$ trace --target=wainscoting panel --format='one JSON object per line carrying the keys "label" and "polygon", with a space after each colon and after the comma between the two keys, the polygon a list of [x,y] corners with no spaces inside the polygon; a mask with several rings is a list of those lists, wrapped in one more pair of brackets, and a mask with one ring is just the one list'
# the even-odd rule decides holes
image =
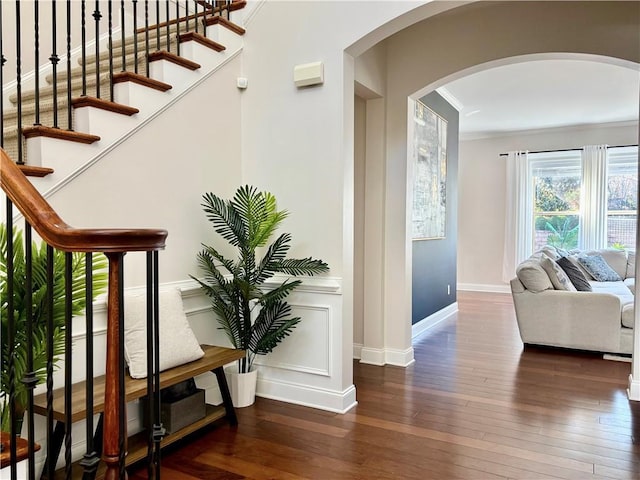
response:
{"label": "wainscoting panel", "polygon": [[[267,356],[261,356],[256,359],[255,364],[275,368],[326,376],[330,376],[331,340],[331,308],[327,305],[308,305],[290,304],[292,308],[292,316],[298,316],[302,319],[295,328],[290,336],[271,353]],[[313,344],[313,348],[308,347]]]}

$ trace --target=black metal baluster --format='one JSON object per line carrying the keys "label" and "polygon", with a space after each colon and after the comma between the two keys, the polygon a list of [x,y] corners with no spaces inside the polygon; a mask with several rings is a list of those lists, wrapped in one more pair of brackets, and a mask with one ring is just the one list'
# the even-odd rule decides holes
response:
{"label": "black metal baluster", "polygon": [[180,55],[180,23],[181,25],[180,18],[180,13],[179,2],[176,2],[176,30],[177,50],[177,54]]}
{"label": "black metal baluster", "polygon": [[[3,120],[4,112],[4,106],[3,95],[0,95],[0,148],[4,147],[4,118]],[[0,85],[3,85],[3,73],[5,64],[7,60],[4,55],[3,44],[3,39],[2,31],[0,31]],[[2,8],[2,3],[0,0],[0,25],[4,24],[3,23]]]}
{"label": "black metal baluster", "polygon": [[34,52],[35,94],[35,116],[34,125],[40,125],[40,103],[39,99],[40,93],[39,54],[39,0],[35,0],[34,5]]}
{"label": "black metal baluster", "polygon": [[81,42],[82,82],[82,96],[87,96],[86,71],[86,0],[81,0]]}
{"label": "black metal baluster", "polygon": [[71,75],[71,0],[67,0],[66,5],[66,18],[67,22],[66,27],[66,53],[67,57],[66,61],[67,75],[67,125],[68,130],[73,130],[72,107],[71,102],[72,98]]}
{"label": "black metal baluster", "polygon": [[13,207],[11,202],[7,196],[6,201],[6,212],[7,244],[6,248],[7,262],[7,326],[8,330],[7,341],[9,346],[8,355],[9,381],[9,400],[8,404],[10,419],[10,460],[11,464],[10,473],[11,480],[17,480],[17,453],[16,440],[19,434],[17,430],[16,405],[15,366],[15,346],[16,340],[15,336],[16,330],[14,310],[14,265],[13,258],[14,254],[13,233]]}
{"label": "black metal baluster", "polygon": [[154,366],[153,370],[154,384],[153,401],[155,404],[155,410],[154,425],[153,429],[154,433],[154,462],[156,474],[156,479],[160,480],[161,469],[160,466],[160,460],[161,450],[160,445],[162,440],[165,435],[165,430],[161,421],[160,376],[160,360],[159,337],[159,253],[156,251],[153,252],[153,343],[154,341],[153,352]]}
{"label": "black metal baluster", "polygon": [[138,33],[137,28],[138,30],[137,23],[137,6],[138,0],[133,0],[133,20],[134,42],[134,73],[138,74]]}
{"label": "black metal baluster", "polygon": [[113,40],[112,23],[113,19],[112,6],[112,0],[108,0],[108,41],[109,63],[109,100],[113,102],[114,98],[113,69]]}
{"label": "black metal baluster", "polygon": [[23,154],[22,133],[22,95],[21,62],[21,22],[20,1],[16,0],[16,86],[17,108],[17,164],[24,164]]}
{"label": "black metal baluster", "polygon": [[170,18],[170,8],[169,1],[165,1],[165,6],[166,28],[166,33],[167,51],[171,52],[170,37],[170,29],[171,25]]}
{"label": "black metal baluster", "polygon": [[[47,400],[46,429],[47,459],[52,459],[57,458],[54,439],[53,394],[54,344],[53,340],[54,336],[53,300],[54,282],[54,251],[52,246],[47,245],[46,252],[46,291],[45,306],[47,330],[46,353],[46,396]],[[55,472],[55,462],[50,460],[46,462],[45,471],[48,478],[53,480]]]}
{"label": "black metal baluster", "polygon": [[160,23],[160,0],[156,0],[156,51],[160,51],[160,28],[161,30]]}
{"label": "black metal baluster", "polygon": [[72,323],[73,295],[72,272],[74,257],[72,253],[67,252],[65,255],[65,272],[64,276],[65,292],[65,334],[64,357],[65,366],[64,371],[65,384],[64,391],[65,433],[65,475],[67,480],[71,480],[72,466],[72,362]]}
{"label": "black metal baluster", "polygon": [[189,8],[188,0],[186,0],[184,4],[185,10],[185,26],[186,24],[185,32],[189,32],[190,30]]}
{"label": "black metal baluster", "polygon": [[[32,275],[33,256],[32,243],[32,228],[29,223],[25,223],[25,301],[27,348],[26,371],[22,381],[27,389],[27,410],[28,446],[29,452],[35,452],[35,447],[34,408],[34,389],[38,382],[33,366],[34,362],[33,353],[33,311],[32,286],[33,282]],[[28,460],[28,476],[29,480],[34,480],[35,476],[35,466],[34,455],[29,455]]]}
{"label": "black metal baluster", "polygon": [[233,0],[226,0],[226,14],[227,20],[230,20],[231,10],[231,3],[233,3]]}
{"label": "black metal baluster", "polygon": [[95,477],[94,473],[97,469],[100,459],[95,447],[94,440],[94,424],[93,420],[94,414],[93,402],[94,390],[93,380],[94,376],[93,360],[94,356],[93,331],[93,273],[92,269],[93,259],[93,253],[86,253],[85,258],[85,306],[86,342],[86,389],[85,393],[86,397],[86,437],[87,445],[86,452],[80,463],[84,470],[83,479],[91,479]]}
{"label": "black metal baluster", "polygon": [[156,422],[155,409],[153,377],[153,344],[152,340],[153,336],[153,295],[154,291],[153,286],[153,261],[152,252],[147,252],[147,297],[146,310],[147,314],[146,329],[147,334],[146,339],[147,356],[146,360],[147,376],[147,396],[146,400],[147,404],[147,420],[148,424],[144,426],[148,430],[147,459],[147,475],[149,479],[154,478],[155,460],[154,426]]}
{"label": "black metal baluster", "polygon": [[145,0],[145,73],[148,78],[150,76],[149,65],[149,9],[148,0]]}
{"label": "black metal baluster", "polygon": [[56,29],[57,19],[56,0],[52,0],[52,53],[49,59],[52,65],[53,105],[53,127],[58,129],[58,120],[57,83],[57,66],[59,62],[59,57],[57,54],[57,27]]}
{"label": "black metal baluster", "polygon": [[121,58],[122,62],[121,71],[126,71],[126,63],[125,32],[125,4],[124,0],[121,0],[121,7],[120,9],[121,13],[120,17],[121,39]]}
{"label": "black metal baluster", "polygon": [[96,70],[95,74],[96,82],[96,98],[101,98],[100,89],[100,48],[99,44],[100,28],[99,24],[102,17],[99,7],[99,0],[96,0],[95,5],[95,9],[93,13],[93,17],[95,22],[95,58]]}
{"label": "black metal baluster", "polygon": [[194,0],[194,9],[195,27],[195,32],[198,33],[198,0]]}

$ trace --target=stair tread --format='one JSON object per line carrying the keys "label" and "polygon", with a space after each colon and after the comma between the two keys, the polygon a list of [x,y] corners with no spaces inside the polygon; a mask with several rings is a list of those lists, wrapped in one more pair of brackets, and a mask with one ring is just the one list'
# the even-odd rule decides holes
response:
{"label": "stair tread", "polygon": [[100,136],[58,128],[43,126],[33,126],[29,127],[23,128],[23,134],[25,138],[31,138],[41,136],[72,141],[82,143],[90,144],[100,140]]}
{"label": "stair tread", "polygon": [[38,178],[44,177],[55,172],[52,168],[45,167],[41,167],[33,166],[25,164],[19,164],[18,166],[25,176],[40,177]]}
{"label": "stair tread", "polygon": [[187,33],[180,35],[180,42],[182,43],[190,41],[194,41],[204,46],[219,52],[225,50],[226,47],[198,33],[194,32],[187,32]]}
{"label": "stair tread", "polygon": [[[48,85],[40,88],[39,93],[40,99],[49,97],[53,97],[54,85]],[[72,79],[71,82],[72,97],[75,90],[77,97],[81,93],[83,84],[82,79]],[[63,82],[58,82],[55,89],[59,95],[63,93],[66,97],[67,91],[67,81]],[[26,100],[30,100],[35,98],[35,89],[22,92],[22,99],[23,105]],[[97,82],[95,76],[86,79],[86,87],[97,87]],[[109,83],[109,74],[101,74],[100,81],[101,86]],[[8,97],[10,101],[15,104],[17,100],[17,95],[13,94]]]}
{"label": "stair tread", "polygon": [[201,68],[201,65],[186,58],[164,50],[160,50],[149,55],[149,60],[150,62],[162,60],[165,60],[188,69],[193,71],[194,70]]}
{"label": "stair tread", "polygon": [[131,82],[161,91],[165,91],[170,90],[172,86],[164,82],[147,77],[143,75],[132,73],[134,72],[121,72],[114,75],[113,80],[114,84],[127,82]]}
{"label": "stair tread", "polygon": [[208,26],[217,25],[221,25],[233,32],[239,35],[244,35],[246,32],[246,30],[240,26],[226,19],[222,16],[214,16],[206,19],[204,23]]}

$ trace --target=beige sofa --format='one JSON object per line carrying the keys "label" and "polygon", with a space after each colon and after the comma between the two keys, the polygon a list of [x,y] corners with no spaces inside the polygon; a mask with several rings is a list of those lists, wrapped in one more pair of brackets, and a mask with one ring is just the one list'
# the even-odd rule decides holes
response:
{"label": "beige sofa", "polygon": [[[635,268],[635,252],[609,249],[585,252],[572,252],[568,257],[585,275],[593,291],[570,291],[558,289],[557,278],[555,288],[546,268],[549,264],[545,257],[559,260],[560,254],[552,247],[547,247],[518,266],[517,275],[510,283],[521,338],[524,344],[552,346],[609,353],[632,354],[633,343]],[[597,281],[576,261],[577,253],[589,255],[600,254],[611,268],[622,278],[618,281]]]}

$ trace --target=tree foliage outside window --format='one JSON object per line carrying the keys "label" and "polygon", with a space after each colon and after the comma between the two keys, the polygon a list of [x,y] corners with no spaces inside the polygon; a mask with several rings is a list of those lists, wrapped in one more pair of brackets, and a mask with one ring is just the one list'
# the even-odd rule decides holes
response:
{"label": "tree foliage outside window", "polygon": [[535,202],[534,206],[535,218],[535,229],[534,250],[538,250],[545,245],[552,245],[559,248],[568,249],[576,248],[578,244],[579,222],[580,177],[574,174],[566,175],[535,176]]}

